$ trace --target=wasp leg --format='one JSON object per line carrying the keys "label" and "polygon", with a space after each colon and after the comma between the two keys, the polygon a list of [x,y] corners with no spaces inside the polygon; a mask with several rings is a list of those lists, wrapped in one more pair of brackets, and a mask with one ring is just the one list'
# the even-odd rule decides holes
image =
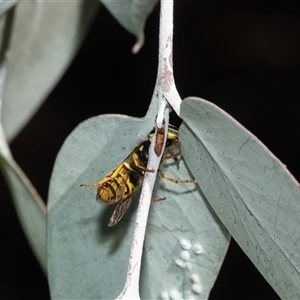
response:
{"label": "wasp leg", "polygon": [[110,177],[106,176],[108,177],[106,177],[102,180],[98,182],[90,184],[80,184],[80,187],[84,187],[88,188],[96,186],[98,186],[98,187],[108,181],[112,180],[114,178]]}
{"label": "wasp leg", "polygon": [[178,152],[170,155],[168,155],[163,157],[162,159],[163,161],[171,159],[175,159],[179,156],[181,155],[181,151]]}
{"label": "wasp leg", "polygon": [[80,187],[85,187],[90,188],[91,187],[98,186],[99,185],[98,181],[97,183],[89,184],[80,184]]}
{"label": "wasp leg", "polygon": [[145,172],[154,173],[154,170],[152,169],[148,169],[140,165],[139,165],[136,167],[144,171]]}
{"label": "wasp leg", "polygon": [[170,177],[165,176],[163,171],[161,170],[159,170],[159,173],[162,178],[168,181],[170,181],[174,183],[197,183],[197,181],[195,180],[190,179],[186,180],[175,179]]}
{"label": "wasp leg", "polygon": [[167,198],[164,197],[160,198],[156,198],[151,200],[152,203],[158,202],[162,201],[166,199]]}
{"label": "wasp leg", "polygon": [[[149,172],[152,173],[155,171],[152,169],[147,169],[147,168],[143,166],[138,164],[139,163],[135,163],[135,168],[139,169],[145,172]],[[128,163],[124,163],[124,167],[128,170],[130,171],[134,169],[130,166],[130,164]]]}

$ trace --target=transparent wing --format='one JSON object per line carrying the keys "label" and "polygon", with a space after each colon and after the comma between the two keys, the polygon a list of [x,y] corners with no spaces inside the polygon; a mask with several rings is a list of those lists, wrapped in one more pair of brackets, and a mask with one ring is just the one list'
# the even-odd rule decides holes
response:
{"label": "transparent wing", "polygon": [[117,205],[108,223],[108,227],[109,225],[110,227],[116,225],[122,218],[128,210],[131,204],[132,200],[132,196],[131,196],[126,199],[118,204]]}

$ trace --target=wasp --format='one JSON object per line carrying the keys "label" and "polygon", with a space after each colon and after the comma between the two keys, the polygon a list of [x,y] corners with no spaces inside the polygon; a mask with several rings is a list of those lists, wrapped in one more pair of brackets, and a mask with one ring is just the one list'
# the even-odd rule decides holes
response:
{"label": "wasp", "polygon": [[[108,226],[114,226],[121,220],[129,208],[132,201],[133,196],[140,186],[144,178],[145,172],[153,172],[155,171],[147,168],[149,156],[149,149],[152,138],[154,135],[154,130],[149,134],[148,139],[135,148],[123,162],[115,169],[106,175],[101,181],[90,184],[81,184],[82,187],[92,187],[97,186],[96,200],[100,203],[111,204],[117,204],[111,217],[108,223]],[[167,148],[173,145],[180,146],[180,142],[178,138],[178,133],[176,127],[170,126],[167,134],[166,147]],[[165,177],[162,171],[159,171],[160,175],[166,180],[176,183],[196,183],[196,180],[179,180],[169,177]],[[161,159],[163,160],[174,158],[176,161],[181,153],[180,151],[164,157]],[[162,198],[151,201],[155,202],[166,199],[165,198]]]}

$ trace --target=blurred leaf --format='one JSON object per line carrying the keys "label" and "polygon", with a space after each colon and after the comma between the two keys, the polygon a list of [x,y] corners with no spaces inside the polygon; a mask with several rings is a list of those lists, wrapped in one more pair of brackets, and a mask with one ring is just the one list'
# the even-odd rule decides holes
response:
{"label": "blurred leaf", "polygon": [[0,167],[10,189],[21,225],[25,233],[30,245],[44,272],[47,273],[46,243],[46,208],[43,202],[25,175],[13,160],[8,158],[7,155],[3,155],[3,133],[2,128],[0,128],[2,132],[0,135]]}
{"label": "blurred leaf", "polygon": [[198,182],[202,192],[230,233],[266,279],[282,299],[300,299],[300,258],[299,254],[300,244],[300,192],[299,185],[286,168],[260,141],[226,113],[211,103],[199,98],[188,98],[181,103],[181,117],[187,125],[180,128],[180,139],[182,143],[182,151],[188,166]]}
{"label": "blurred leaf", "polygon": [[[81,123],[70,135],[65,142],[56,160],[51,180],[48,205],[48,263],[50,290],[52,298],[113,299],[122,291],[125,281],[138,197],[134,198],[132,206],[119,224],[109,228],[107,224],[114,208],[113,206],[100,205],[95,201],[96,189],[79,188],[81,183],[92,183],[98,181],[123,161],[134,148],[146,139],[153,126],[154,115],[151,109],[146,118],[140,119],[114,115],[106,115],[93,118]],[[192,297],[206,300],[215,280],[228,247],[229,236],[206,203],[201,197],[196,184],[175,184],[158,178],[153,198],[166,197],[166,200],[152,205],[145,239],[140,289],[141,299],[155,299],[171,294],[185,292],[181,295],[185,299]],[[181,158],[178,169],[175,161],[169,161],[164,167],[165,175],[182,179],[192,178]],[[192,290],[199,293],[193,294]]]}
{"label": "blurred leaf", "polygon": [[124,0],[120,1],[107,1],[99,0],[110,12],[119,23],[129,32],[137,37],[137,42],[142,45],[144,42],[144,30],[146,19],[152,11],[158,2],[157,0],[145,1],[128,1]]}
{"label": "blurred leaf", "polygon": [[[8,59],[8,73],[4,93],[3,116],[3,124],[6,135],[9,140],[13,138],[35,112],[41,103],[51,91],[53,87],[59,80],[73,58],[91,22],[97,11],[99,4],[95,1],[70,1],[66,2],[60,1],[32,1],[19,1],[16,9]],[[4,22],[5,18],[1,18],[0,23]],[[2,33],[4,32],[0,31],[0,41]],[[3,25],[4,24],[0,24],[0,29]]]}
{"label": "blurred leaf", "polygon": [[7,10],[8,10],[18,2],[20,0],[12,0],[6,1],[8,0],[4,1],[6,0],[0,2],[0,16],[1,16],[7,12]]}
{"label": "blurred leaf", "polygon": [[7,67],[6,58],[5,60],[5,54],[0,64],[0,168],[9,187],[11,192],[20,222],[31,247],[41,266],[44,272],[47,273],[46,242],[46,209],[45,205],[23,172],[13,160],[7,141],[5,137],[1,121],[2,94],[5,83]]}

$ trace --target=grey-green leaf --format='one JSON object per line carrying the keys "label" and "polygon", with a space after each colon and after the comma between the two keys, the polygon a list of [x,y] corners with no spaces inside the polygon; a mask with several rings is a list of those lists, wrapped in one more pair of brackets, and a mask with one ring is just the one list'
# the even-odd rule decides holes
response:
{"label": "grey-green leaf", "polygon": [[35,254],[41,266],[45,273],[47,272],[46,247],[46,209],[45,205],[25,175],[15,162],[12,157],[7,141],[5,137],[1,121],[2,94],[6,76],[7,67],[5,58],[0,63],[0,168],[5,178],[10,189],[21,224],[33,251]]}
{"label": "grey-green leaf", "polygon": [[[150,112],[146,118],[140,119],[114,115],[99,116],[88,120],[79,125],[66,140],[56,160],[51,180],[48,207],[48,264],[51,295],[53,299],[70,298],[93,299],[113,299],[119,295],[124,286],[131,243],[138,197],[134,197],[132,206],[120,223],[113,227],[108,227],[107,223],[115,207],[100,205],[95,200],[96,188],[81,188],[79,184],[97,182],[124,160],[135,147],[148,138],[148,134],[152,128],[155,117]],[[157,299],[175,294],[185,298],[206,299],[216,278],[228,247],[229,235],[199,193],[197,185],[191,183],[185,184],[175,184],[158,178],[153,198],[167,197],[167,199],[151,206],[145,242],[140,285],[140,294],[142,299]],[[189,171],[181,158],[178,166],[172,159],[164,165],[165,175],[181,179],[191,179]]]}
{"label": "grey-green leaf", "polygon": [[283,164],[255,137],[230,116],[211,103],[199,98],[188,98],[181,104],[181,116],[187,126],[181,126],[180,137],[182,144],[182,150],[188,166],[197,180],[203,193],[221,220],[238,243],[270,284],[282,299],[300,299],[300,257],[299,253],[300,245],[300,192],[299,185]]}
{"label": "grey-green leaf", "polygon": [[[14,17],[14,24],[10,41],[10,50],[8,58],[8,69],[6,83],[4,91],[3,118],[3,124],[6,135],[9,140],[13,138],[35,112],[41,103],[51,91],[53,87],[62,76],[76,52],[99,6],[98,1],[85,1],[20,1],[17,5]],[[1,18],[2,23],[6,18]]]}
{"label": "grey-green leaf", "polygon": [[4,14],[18,2],[20,0],[11,0],[7,1],[8,0],[4,1],[1,1],[0,4],[0,16],[2,16]]}
{"label": "grey-green leaf", "polygon": [[158,2],[157,0],[145,1],[106,1],[100,0],[106,7],[119,23],[128,31],[137,37],[138,43],[143,44],[144,40],[144,30],[146,19],[150,13],[151,13],[155,6]]}
{"label": "grey-green leaf", "polygon": [[18,215],[24,231],[31,247],[41,266],[45,273],[47,273],[46,243],[46,208],[44,203],[23,172],[14,161],[5,157],[0,154],[0,168],[1,168],[5,179],[10,189]]}

